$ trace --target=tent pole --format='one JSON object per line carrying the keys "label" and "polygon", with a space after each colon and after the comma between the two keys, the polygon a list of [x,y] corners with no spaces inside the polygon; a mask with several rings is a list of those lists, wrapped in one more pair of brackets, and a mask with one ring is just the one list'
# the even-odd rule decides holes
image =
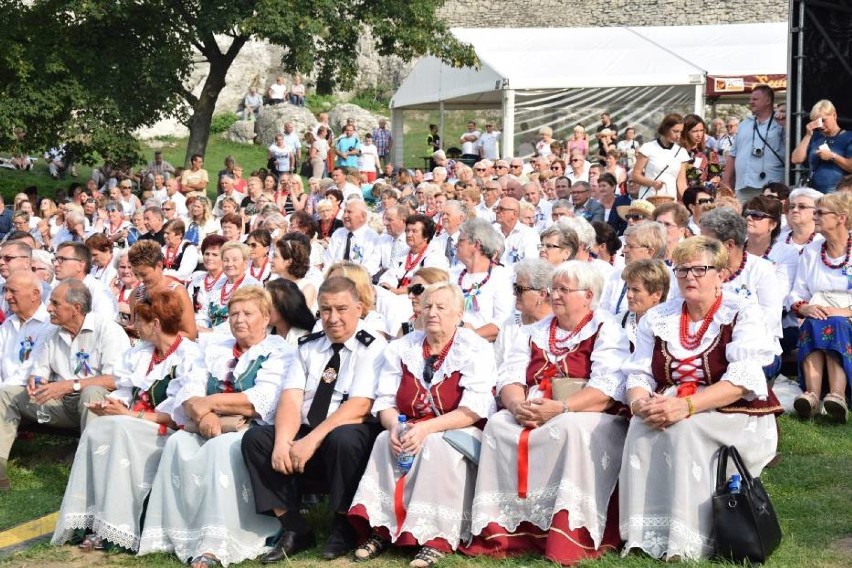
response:
{"label": "tent pole", "polygon": [[705,102],[704,93],[706,81],[706,75],[703,75],[703,82],[700,84],[696,84],[695,87],[694,113],[699,116],[704,117],[705,110]]}
{"label": "tent pole", "polygon": [[447,149],[447,142],[445,138],[444,130],[445,116],[444,118],[445,109],[443,99],[439,103],[439,134],[441,142],[441,149]]}
{"label": "tent pole", "polygon": [[509,159],[514,156],[515,110],[515,89],[504,89],[502,93],[502,107],[503,115],[502,120],[501,149],[500,156],[505,159]]}
{"label": "tent pole", "polygon": [[398,167],[405,167],[404,160],[404,111],[401,109],[393,108],[391,112],[391,132],[393,139],[393,143],[391,161]]}

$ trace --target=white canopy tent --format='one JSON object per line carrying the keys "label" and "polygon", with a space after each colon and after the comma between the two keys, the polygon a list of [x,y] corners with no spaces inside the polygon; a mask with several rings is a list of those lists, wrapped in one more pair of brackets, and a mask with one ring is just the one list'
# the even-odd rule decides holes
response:
{"label": "white canopy tent", "polygon": [[[534,131],[545,123],[557,128],[592,118],[602,110],[621,109],[613,115],[632,124],[668,110],[684,110],[703,115],[705,82],[708,75],[723,76],[785,74],[787,67],[787,23],[684,26],[585,28],[455,28],[450,30],[459,40],[472,45],[480,62],[480,68],[455,69],[432,57],[421,58],[390,101],[395,140],[403,140],[403,111],[431,109],[448,110],[502,108],[503,156],[514,155],[516,135]],[[402,144],[394,144],[395,162],[400,164],[403,154]],[[524,121],[523,110],[532,113]],[[516,132],[516,122],[523,126]]]}

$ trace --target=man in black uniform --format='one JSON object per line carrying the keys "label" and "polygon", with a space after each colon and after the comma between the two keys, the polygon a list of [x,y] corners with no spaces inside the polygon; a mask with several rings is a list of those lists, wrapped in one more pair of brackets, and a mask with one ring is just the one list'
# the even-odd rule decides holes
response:
{"label": "man in black uniform", "polygon": [[370,455],[373,443],[381,430],[380,424],[369,419],[386,341],[362,329],[361,316],[363,309],[354,283],[347,278],[333,277],[322,283],[318,295],[323,331],[305,336],[300,340],[298,349],[301,368],[296,370],[283,386],[276,412],[275,425],[256,427],[246,433],[242,442],[242,453],[251,478],[257,513],[276,515],[284,529],[273,549],[260,560],[264,563],[271,563],[315,546],[315,535],[300,512],[301,492],[305,481],[324,481],[328,488],[330,508],[336,513],[332,531],[322,553],[323,558],[330,560],[351,552],[356,543],[356,535],[348,521],[346,515]]}

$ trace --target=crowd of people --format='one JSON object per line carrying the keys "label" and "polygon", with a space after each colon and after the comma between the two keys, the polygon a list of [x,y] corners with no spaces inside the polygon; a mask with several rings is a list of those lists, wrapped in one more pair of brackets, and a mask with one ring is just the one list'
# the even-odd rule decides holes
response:
{"label": "crowd of people", "polygon": [[[349,123],[337,139],[322,120],[313,139],[334,148],[335,162],[291,144],[292,125],[286,126],[269,151],[269,163],[248,175],[231,159],[212,177],[199,154],[180,172],[157,158],[137,175],[99,178],[55,201],[28,190],[17,197],[0,248],[3,323],[0,327],[0,490],[12,490],[7,465],[19,428],[37,424],[80,431],[81,436],[52,543],[75,542],[88,551],[115,546],[139,555],[166,551],[197,568],[234,564],[253,557],[272,564],[318,545],[305,513],[309,495],[326,495],[331,518],[322,558],[374,559],[393,546],[416,547],[412,568],[428,568],[450,553],[496,557],[535,552],[565,566],[615,550],[669,560],[709,558],[714,552],[711,505],[719,446],[735,445],[755,478],[776,456],[781,405],[772,388],[785,356],[795,355],[803,390],[792,406],[804,420],[822,412],[845,424],[852,365],[852,148],[829,101],[819,102],[792,159],[810,162],[812,187],[789,188],[781,183],[783,126],[772,110],[772,90],[757,88],[751,97],[752,117],[719,121],[711,139],[701,116],[668,114],[649,143],[604,115],[593,144],[579,125],[563,146],[546,127],[532,159],[491,155],[473,121],[459,140],[469,145],[456,162],[435,141],[432,171],[407,171],[388,164],[389,140],[375,156],[374,179],[364,175],[357,161],[370,142]],[[307,179],[294,171],[308,163]]]}

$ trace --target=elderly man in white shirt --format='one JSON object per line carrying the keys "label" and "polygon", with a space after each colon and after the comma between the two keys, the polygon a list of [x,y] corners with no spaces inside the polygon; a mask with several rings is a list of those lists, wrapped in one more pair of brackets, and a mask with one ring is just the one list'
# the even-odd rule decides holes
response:
{"label": "elderly man in white shirt", "polygon": [[53,292],[47,309],[51,322],[58,327],[47,336],[43,347],[37,354],[26,386],[11,386],[0,389],[0,414],[4,418],[0,425],[0,490],[12,488],[6,473],[7,460],[21,422],[47,422],[52,426],[83,430],[95,415],[89,413],[88,404],[104,399],[108,391],[115,388],[113,373],[124,352],[130,348],[128,337],[113,319],[91,312],[92,301],[89,289],[79,280],[71,279],[60,284]]}
{"label": "elderly man in white shirt", "polygon": [[467,220],[469,213],[467,206],[462,202],[455,200],[450,200],[444,206],[441,213],[441,230],[434,240],[434,248],[443,252],[447,259],[450,267],[458,265],[457,250],[460,235],[461,225]]}
{"label": "elderly man in white shirt", "polygon": [[339,260],[348,260],[361,265],[372,275],[378,273],[380,260],[378,235],[372,228],[367,225],[368,209],[365,203],[357,198],[347,201],[344,208],[343,219],[344,227],[337,229],[332,235],[324,255],[324,265],[327,267]]}
{"label": "elderly man in white shirt", "polygon": [[534,226],[536,230],[540,232],[548,227],[552,224],[551,213],[551,204],[542,198],[542,191],[538,183],[530,182],[524,185],[524,200],[532,205],[535,210]]}
{"label": "elderly man in white shirt", "polygon": [[25,386],[32,367],[39,353],[44,346],[45,338],[57,328],[50,323],[50,317],[41,297],[42,291],[41,282],[32,271],[26,272],[20,271],[11,274],[5,283],[4,295],[11,313],[0,327],[0,382],[0,388],[8,386]]}
{"label": "elderly man in white shirt", "polygon": [[503,197],[496,208],[496,222],[494,227],[504,239],[504,249],[500,261],[506,267],[526,258],[536,258],[538,254],[538,246],[540,242],[538,234],[534,229],[519,222],[520,208],[519,200],[509,197]]}
{"label": "elderly man in white shirt", "polygon": [[395,205],[388,208],[383,214],[383,224],[385,228],[385,232],[379,236],[380,266],[380,271],[386,271],[395,265],[395,261],[408,253],[409,248],[406,243],[405,228],[405,220],[410,211],[406,205]]}

